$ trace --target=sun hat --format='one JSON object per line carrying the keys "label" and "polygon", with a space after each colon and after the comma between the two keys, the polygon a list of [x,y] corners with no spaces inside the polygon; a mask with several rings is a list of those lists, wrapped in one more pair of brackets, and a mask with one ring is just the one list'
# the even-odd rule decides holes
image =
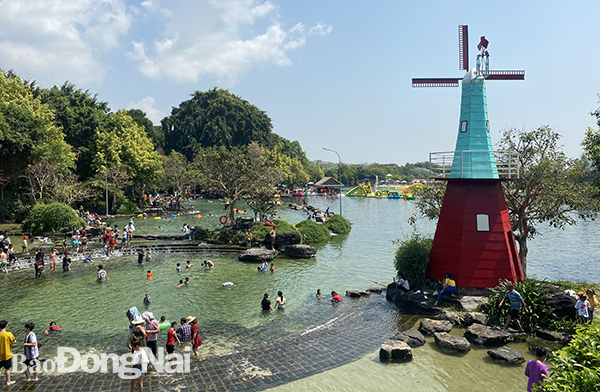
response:
{"label": "sun hat", "polygon": [[186,321],[188,324],[194,321],[197,321],[197,318],[193,316],[188,316],[186,319]]}
{"label": "sun hat", "polygon": [[139,316],[136,316],[134,320],[132,322],[133,325],[143,324],[144,322],[143,318]]}

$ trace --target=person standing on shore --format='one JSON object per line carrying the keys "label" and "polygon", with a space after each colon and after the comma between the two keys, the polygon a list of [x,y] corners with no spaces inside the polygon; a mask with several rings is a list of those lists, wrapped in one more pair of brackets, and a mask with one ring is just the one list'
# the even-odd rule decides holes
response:
{"label": "person standing on shore", "polygon": [[192,340],[192,349],[196,358],[200,355],[198,349],[202,344],[202,340],[199,334],[199,327],[197,322],[197,318],[193,316],[188,316],[190,317],[187,317],[186,321],[190,326],[191,324]]}
{"label": "person standing on shore", "polygon": [[593,321],[594,317],[594,313],[595,307],[599,304],[598,300],[595,295],[595,291],[593,289],[589,289],[585,291],[590,305],[589,310],[589,322],[587,323],[591,324]]}
{"label": "person standing on shore", "polygon": [[[38,381],[38,377],[37,362],[39,358],[39,352],[36,335],[33,331],[34,327],[34,323],[26,323],[24,329],[26,336],[23,344],[25,359],[23,363],[25,366],[25,371],[26,381],[34,381]],[[29,368],[33,368],[34,379],[32,380]]]}
{"label": "person standing on shore", "polygon": [[2,320],[0,323],[0,368],[5,368],[6,385],[9,386],[15,383],[15,381],[11,381],[10,374],[10,370],[12,367],[12,360],[13,356],[11,348],[16,342],[14,335],[6,330],[8,324],[6,320]]}
{"label": "person standing on shore", "polygon": [[142,318],[146,321],[147,345],[151,350],[155,357],[157,357],[157,335],[160,331],[160,327],[158,322],[153,315],[153,313],[147,311],[142,314]]}

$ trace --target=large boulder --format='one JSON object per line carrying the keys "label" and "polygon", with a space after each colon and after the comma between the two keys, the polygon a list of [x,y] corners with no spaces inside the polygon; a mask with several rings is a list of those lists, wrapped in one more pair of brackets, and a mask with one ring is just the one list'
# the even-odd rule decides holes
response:
{"label": "large boulder", "polygon": [[406,343],[402,341],[398,340],[394,340],[390,339],[381,345],[380,352],[380,360],[385,362],[393,360],[411,360],[413,356],[410,346]]}
{"label": "large boulder", "polygon": [[377,287],[372,287],[366,290],[367,291],[372,294],[374,293],[377,294],[381,294],[383,292],[384,288],[385,287],[379,286],[375,286]]}
{"label": "large boulder", "polygon": [[457,314],[457,313],[449,311],[443,310],[442,311],[440,315],[440,320],[445,320],[451,322],[453,326],[460,326],[462,323],[462,317]]}
{"label": "large boulder", "polygon": [[496,349],[487,351],[488,355],[495,360],[503,362],[512,363],[520,363],[524,362],[524,357],[518,351],[508,347],[503,346]]}
{"label": "large boulder", "polygon": [[[439,308],[431,306],[427,303],[428,299],[428,296],[421,292],[417,293],[410,291],[402,294],[400,290],[395,287],[395,295],[393,300],[400,310],[407,314],[435,315],[439,314]],[[391,284],[388,287],[388,294],[386,294],[386,298],[388,297]]]}
{"label": "large boulder", "polygon": [[539,338],[550,341],[559,342],[563,344],[568,344],[573,337],[564,333],[553,331],[542,329],[536,330],[536,336]]}
{"label": "large boulder", "polygon": [[439,333],[434,333],[434,338],[437,346],[442,350],[448,352],[467,352],[471,350],[471,345],[465,337],[459,336],[450,335],[444,331]]}
{"label": "large boulder", "polygon": [[315,256],[317,249],[314,247],[307,245],[303,245],[296,244],[290,245],[284,247],[283,253],[287,256],[294,258],[310,258]]}
{"label": "large boulder", "polygon": [[262,262],[267,261],[267,262],[272,260],[277,256],[279,252],[277,250],[273,250],[257,248],[254,248],[241,252],[238,258],[240,261],[255,262]]}
{"label": "large boulder", "polygon": [[561,319],[568,318],[566,319],[575,320],[575,313],[574,308],[576,303],[575,299],[568,295],[563,293],[561,293],[552,295],[546,302],[546,305],[552,308],[554,314],[556,318]]}
{"label": "large boulder", "polygon": [[277,232],[275,239],[274,247],[278,248],[288,247],[286,246],[300,244],[301,240],[301,236],[299,232],[295,231],[289,232]]}
{"label": "large boulder", "polygon": [[398,340],[402,341],[406,343],[411,347],[418,347],[424,345],[426,341],[424,335],[420,331],[416,330],[405,330],[407,331],[400,332],[390,339],[394,340]]}
{"label": "large boulder", "polygon": [[444,320],[434,320],[426,318],[421,321],[419,329],[423,334],[428,335],[432,335],[439,332],[447,332],[451,331],[453,327],[451,322]]}
{"label": "large boulder", "polygon": [[467,312],[464,317],[464,322],[465,326],[469,326],[475,324],[479,324],[486,325],[487,323],[488,316],[486,314],[477,312]]}
{"label": "large boulder", "polygon": [[491,327],[476,323],[468,327],[464,335],[468,340],[479,345],[487,346],[490,345],[501,345],[513,340],[513,334],[502,330],[498,328],[491,328]]}

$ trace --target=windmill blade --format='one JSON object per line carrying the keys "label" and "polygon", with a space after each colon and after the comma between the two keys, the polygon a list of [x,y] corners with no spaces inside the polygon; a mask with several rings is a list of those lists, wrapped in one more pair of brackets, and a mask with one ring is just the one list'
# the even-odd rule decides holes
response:
{"label": "windmill blade", "polygon": [[412,78],[412,87],[458,87],[460,78]]}
{"label": "windmill blade", "polygon": [[468,56],[469,58],[468,47],[468,25],[460,25],[459,28],[459,70],[469,71],[469,63]]}
{"label": "windmill blade", "polygon": [[525,80],[525,70],[489,70],[489,76],[485,79],[490,80]]}

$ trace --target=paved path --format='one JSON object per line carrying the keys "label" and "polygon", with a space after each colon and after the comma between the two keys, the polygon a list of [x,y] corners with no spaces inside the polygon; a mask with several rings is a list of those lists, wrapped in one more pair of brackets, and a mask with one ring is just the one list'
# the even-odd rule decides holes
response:
{"label": "paved path", "polygon": [[[386,303],[385,297],[374,294],[369,298],[356,299],[347,310],[328,322],[297,335],[284,338],[259,347],[224,356],[219,356],[192,363],[190,374],[180,375],[162,375],[152,372],[144,378],[144,391],[256,391],[277,386],[340,366],[354,361],[375,350],[386,340],[400,329],[410,328],[416,320],[416,316],[405,316],[400,319],[398,311],[391,305]],[[17,375],[19,381],[8,390],[19,391],[68,391],[72,392],[95,391],[129,391],[129,381],[122,380],[115,374],[96,374],[74,373],[61,376],[41,375],[41,379],[36,383],[27,383],[23,381],[23,375]],[[348,297],[344,301],[352,301]]]}

